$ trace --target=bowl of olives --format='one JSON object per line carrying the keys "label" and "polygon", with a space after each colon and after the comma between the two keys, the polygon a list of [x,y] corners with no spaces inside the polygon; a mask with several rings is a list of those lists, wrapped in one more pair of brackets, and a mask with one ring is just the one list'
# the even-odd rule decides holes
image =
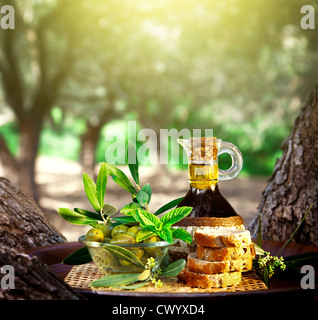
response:
{"label": "bowl of olives", "polygon": [[151,236],[142,242],[136,242],[136,237],[141,228],[137,225],[130,226],[128,225],[118,225],[114,227],[102,224],[89,230],[86,235],[79,237],[79,242],[85,244],[94,262],[104,275],[123,273],[140,273],[145,269],[150,258],[156,265],[155,269],[158,268],[168,253],[170,244],[166,241],[162,241],[156,236]]}

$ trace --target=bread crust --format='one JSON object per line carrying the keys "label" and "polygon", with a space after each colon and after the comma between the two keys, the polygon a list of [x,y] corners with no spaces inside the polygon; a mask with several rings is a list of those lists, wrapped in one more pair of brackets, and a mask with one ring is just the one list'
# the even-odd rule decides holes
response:
{"label": "bread crust", "polygon": [[206,274],[197,273],[190,271],[186,266],[183,271],[179,276],[182,280],[186,282],[187,285],[192,287],[209,288],[223,288],[229,286],[235,285],[241,281],[241,272],[233,271],[235,272],[226,272],[215,274],[208,275]]}
{"label": "bread crust", "polygon": [[244,225],[244,221],[242,217],[238,215],[236,216],[232,216],[223,218],[219,217],[185,217],[173,225],[176,226],[199,226],[220,227],[236,227],[241,229],[245,229]]}
{"label": "bread crust", "polygon": [[206,247],[220,248],[225,247],[240,247],[247,244],[251,243],[251,238],[249,230],[234,230],[218,229],[214,230],[208,229],[203,229],[195,231],[195,240],[197,244]]}
{"label": "bread crust", "polygon": [[187,266],[188,270],[193,272],[205,274],[212,274],[224,272],[241,271],[246,271],[251,270],[252,266],[252,258],[248,257],[241,259],[234,260],[218,261],[211,261],[203,260],[198,258],[196,252],[188,256],[187,262]]}

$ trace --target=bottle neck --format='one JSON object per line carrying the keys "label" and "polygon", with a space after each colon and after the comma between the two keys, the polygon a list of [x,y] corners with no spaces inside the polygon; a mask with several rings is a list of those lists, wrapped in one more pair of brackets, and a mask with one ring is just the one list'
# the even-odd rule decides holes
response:
{"label": "bottle neck", "polygon": [[218,182],[218,165],[216,164],[210,165],[212,164],[204,164],[190,163],[189,166],[189,180],[190,186],[199,189],[211,189],[214,191],[217,186]]}

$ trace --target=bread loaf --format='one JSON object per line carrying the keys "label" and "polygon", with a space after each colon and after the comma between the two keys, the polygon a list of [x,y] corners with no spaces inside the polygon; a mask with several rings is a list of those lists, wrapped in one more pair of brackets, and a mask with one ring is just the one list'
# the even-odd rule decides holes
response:
{"label": "bread loaf", "polygon": [[198,258],[196,253],[192,253],[194,254],[189,255],[187,259],[187,267],[189,271],[206,274],[212,274],[225,272],[240,271],[249,271],[252,267],[252,259],[248,258],[239,259],[235,260],[217,261],[209,261],[203,260]]}
{"label": "bread loaf", "polygon": [[187,258],[187,265],[179,276],[179,278],[186,282],[188,286],[206,288],[221,288],[237,284],[241,279],[241,272],[250,270],[252,267],[252,262],[255,255],[255,249],[254,245],[251,241],[250,232],[247,230],[240,230],[203,228],[195,231],[196,248],[196,252],[189,254]]}
{"label": "bread loaf", "polygon": [[218,229],[214,230],[210,228],[208,229],[197,230],[195,234],[195,240],[197,244],[206,247],[220,248],[225,247],[240,247],[247,244],[251,243],[251,238],[249,230],[234,230]]}
{"label": "bread loaf", "polygon": [[223,288],[229,286],[234,285],[240,282],[241,278],[241,272],[229,272],[231,273],[226,272],[214,274],[209,275],[207,274],[198,273],[190,271],[186,266],[185,268],[179,276],[179,278],[186,282],[189,286],[193,287],[208,288]]}

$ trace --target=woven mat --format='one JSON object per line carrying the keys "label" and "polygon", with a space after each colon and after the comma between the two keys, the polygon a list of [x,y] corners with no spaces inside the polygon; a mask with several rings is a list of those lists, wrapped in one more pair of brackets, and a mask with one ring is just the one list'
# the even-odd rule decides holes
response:
{"label": "woven mat", "polygon": [[[240,292],[258,290],[268,290],[265,285],[256,274],[257,273],[251,271],[242,273],[242,278],[240,283],[234,286],[223,288],[212,288],[208,289],[192,288],[176,278],[166,278],[162,279],[163,285],[161,288],[156,288],[151,284],[145,286],[138,289],[133,290],[133,292],[158,293],[191,293],[224,292]],[[76,289],[83,290],[89,290],[93,292],[104,291],[108,292],[117,291],[122,291],[122,289],[110,288],[95,288],[88,286],[91,282],[104,276],[95,264],[90,263],[88,264],[74,266],[64,280],[71,286]],[[127,292],[131,292],[126,290],[125,290]]]}

